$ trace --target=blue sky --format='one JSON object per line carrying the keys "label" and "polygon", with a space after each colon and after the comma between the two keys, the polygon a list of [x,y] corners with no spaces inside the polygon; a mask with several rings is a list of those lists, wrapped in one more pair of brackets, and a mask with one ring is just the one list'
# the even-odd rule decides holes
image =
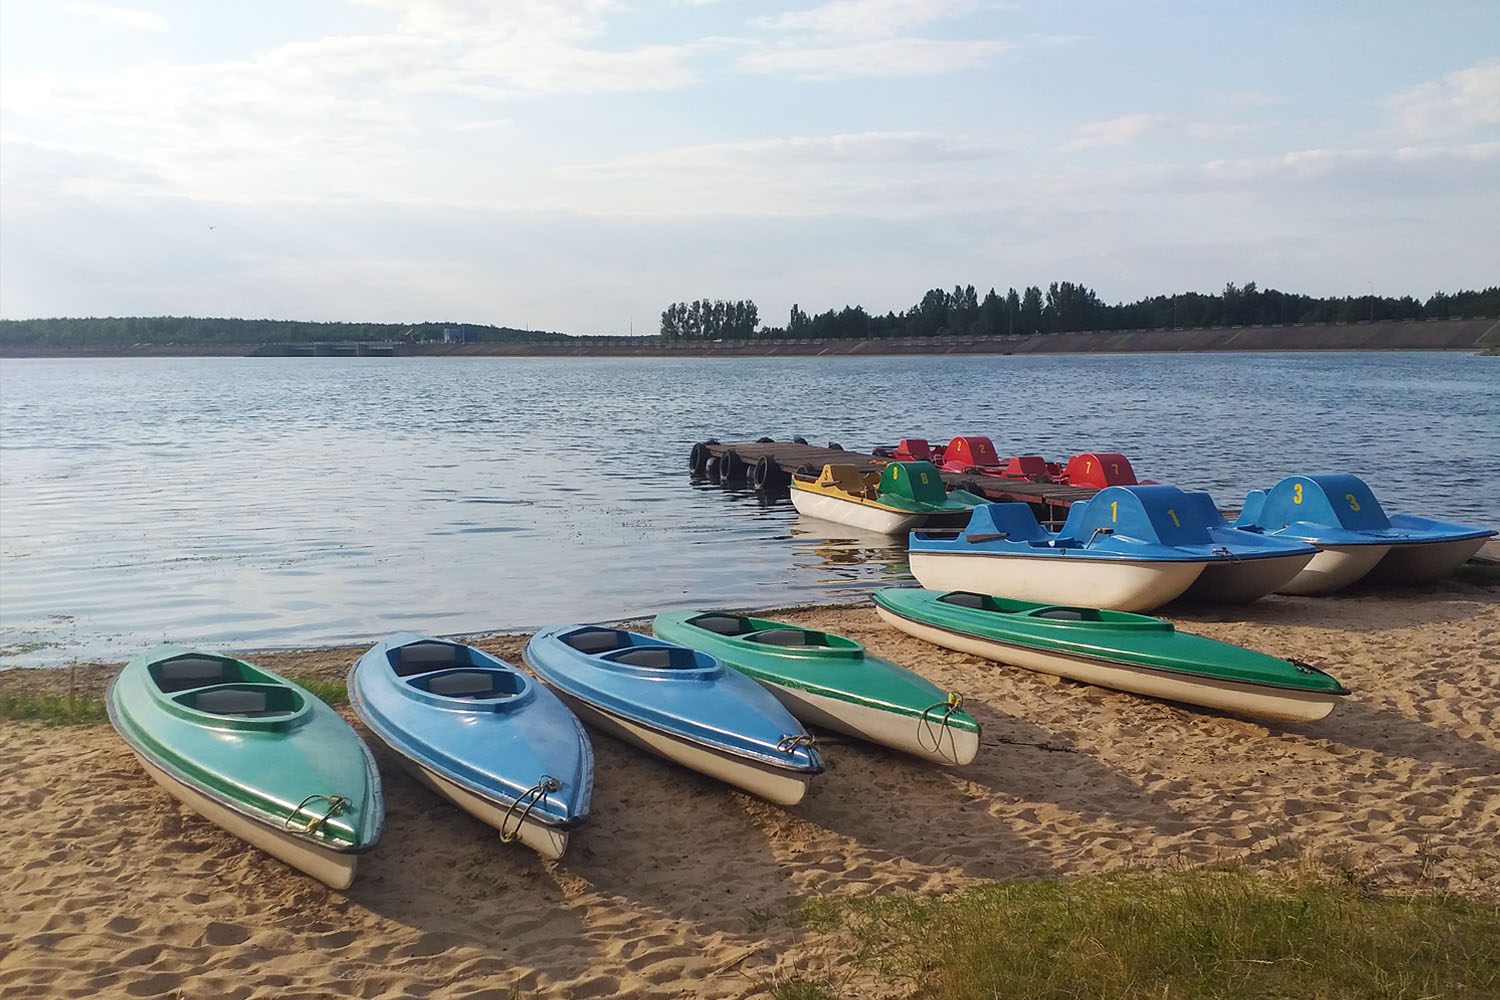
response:
{"label": "blue sky", "polygon": [[1110,302],[1247,281],[1316,295],[1427,294],[1500,283],[1500,15],[1492,3],[987,2],[983,0],[835,0],[825,3],[394,0],[91,3],[3,0],[0,20],[0,316],[197,315],[372,321],[469,321],[586,333],[653,332],[667,303],[700,297],[756,300],[765,322],[782,324],[793,302],[812,312],[857,303],[880,312],[909,308],[927,288],[1084,282]]}

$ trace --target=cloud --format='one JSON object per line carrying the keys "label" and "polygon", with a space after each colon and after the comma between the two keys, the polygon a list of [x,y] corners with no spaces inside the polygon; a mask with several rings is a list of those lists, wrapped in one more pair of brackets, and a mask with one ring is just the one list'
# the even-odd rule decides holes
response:
{"label": "cloud", "polygon": [[1387,107],[1396,131],[1406,137],[1421,138],[1455,135],[1478,128],[1500,124],[1500,60],[1490,60],[1446,75],[1441,82],[1428,82],[1389,98]]}
{"label": "cloud", "polygon": [[809,34],[818,37],[843,39],[858,38],[890,38],[930,22],[964,15],[978,8],[977,0],[835,0],[820,7],[754,19],[749,23],[753,26],[773,31]]}
{"label": "cloud", "polygon": [[895,164],[918,165],[982,159],[996,155],[993,149],[971,145],[949,137],[920,132],[869,132],[823,136],[798,136],[684,147],[634,156],[608,162],[569,168],[570,172],[593,174],[622,173],[653,173],[662,171],[718,173],[726,169],[792,169],[857,166],[863,168]]}
{"label": "cloud", "polygon": [[1084,125],[1075,138],[1060,145],[1058,150],[1069,151],[1089,148],[1118,146],[1126,144],[1163,126],[1169,120],[1163,116],[1144,113],[1139,113]]}
{"label": "cloud", "polygon": [[896,38],[832,47],[807,47],[785,44],[757,49],[742,56],[738,65],[749,72],[789,76],[806,81],[823,81],[852,77],[892,77],[937,75],[975,68],[983,65],[993,57],[1012,48],[1011,43],[995,40],[946,40]]}
{"label": "cloud", "polygon": [[168,31],[168,23],[165,18],[155,13],[105,5],[91,4],[69,4],[67,9],[74,13],[113,25],[155,31]]}

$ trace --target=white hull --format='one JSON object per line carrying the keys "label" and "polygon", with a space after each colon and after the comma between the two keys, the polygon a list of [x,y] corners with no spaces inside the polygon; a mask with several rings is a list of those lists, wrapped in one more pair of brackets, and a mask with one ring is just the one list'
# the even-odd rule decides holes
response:
{"label": "white hull", "polygon": [[1359,580],[1372,570],[1388,552],[1389,545],[1319,546],[1319,551],[1291,581],[1278,589],[1279,593],[1291,595],[1322,595],[1335,592]]}
{"label": "white hull", "polygon": [[1314,555],[1300,554],[1265,558],[1241,560],[1237,562],[1226,560],[1208,564],[1183,595],[1186,599],[1214,603],[1249,603],[1274,592],[1291,582],[1308,564]]}
{"label": "white hull", "polygon": [[751,759],[720,752],[620,717],[554,688],[558,695],[579,718],[614,736],[648,751],[786,807],[802,801],[812,775],[757,762]]}
{"label": "white hull", "polygon": [[516,822],[525,806],[511,810],[510,803],[500,803],[477,794],[415,761],[408,758],[395,749],[388,747],[404,770],[429,788],[481,821],[501,832],[514,834],[514,838],[543,857],[552,860],[560,859],[566,851],[569,839],[569,831],[529,818]]}
{"label": "white hull", "polygon": [[904,715],[847,702],[795,688],[761,681],[800,721],[882,745],[942,764],[961,765],[971,763],[977,754],[980,733],[954,729],[940,724],[943,712],[941,707],[931,713],[927,722]]}
{"label": "white hull", "polygon": [[1454,541],[1402,544],[1393,545],[1370,575],[1381,580],[1403,584],[1427,584],[1446,578],[1482,548],[1489,538],[1481,537]]}
{"label": "white hull", "polygon": [[943,591],[962,590],[1035,602],[1130,611],[1149,611],[1181,595],[1202,572],[1205,562],[1137,562],[1090,560],[1069,556],[1033,558],[993,554],[937,553],[913,550],[909,554],[910,571],[924,588]]}
{"label": "white hull", "polygon": [[340,852],[325,848],[287,830],[280,830],[234,810],[162,769],[138,752],[137,757],[147,774],[173,796],[193,810],[230,833],[291,866],[315,878],[334,889],[347,889],[353,882],[359,855],[351,852]]}
{"label": "white hull", "polygon": [[799,513],[888,535],[902,534],[924,523],[928,515],[897,512],[811,492],[793,486],[790,491],[790,497],[795,508]]}
{"label": "white hull", "polygon": [[1040,651],[957,633],[906,619],[877,606],[877,611],[884,620],[907,633],[940,646],[1098,686],[1250,716],[1281,721],[1310,722],[1325,718],[1332,710],[1338,696],[1316,692],[1304,692],[1190,676],[1049,651]]}

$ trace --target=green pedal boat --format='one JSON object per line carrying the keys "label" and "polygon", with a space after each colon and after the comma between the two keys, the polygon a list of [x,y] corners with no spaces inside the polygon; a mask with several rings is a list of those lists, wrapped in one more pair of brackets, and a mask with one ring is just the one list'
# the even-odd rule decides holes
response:
{"label": "green pedal boat", "polygon": [[656,637],[705,652],[755,679],[775,695],[798,720],[896,749],[939,763],[960,765],[970,763],[978,752],[980,725],[962,709],[960,696],[945,692],[914,672],[866,654],[861,644],[840,636],[728,612],[666,612],[655,617],[652,628]]}
{"label": "green pedal boat", "polygon": [[196,812],[244,840],[336,889],[352,884],[358,855],[376,846],[384,820],[381,787],[374,759],[350,725],[326,704],[301,687],[245,661],[162,644],[133,659],[111,682],[105,699],[111,723],[155,781]]}
{"label": "green pedal boat", "polygon": [[1132,613],[1034,603],[964,592],[898,588],[879,590],[873,595],[878,614],[889,623],[914,636],[948,648],[1100,686],[1267,719],[1304,722],[1324,719],[1347,690],[1337,680],[1314,667],[1176,630],[1167,620]]}

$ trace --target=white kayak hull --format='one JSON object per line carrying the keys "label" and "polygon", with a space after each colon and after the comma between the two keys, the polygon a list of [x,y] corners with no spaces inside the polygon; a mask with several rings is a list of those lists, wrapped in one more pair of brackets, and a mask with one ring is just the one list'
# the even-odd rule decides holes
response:
{"label": "white kayak hull", "polygon": [[560,690],[554,689],[567,706],[582,720],[609,734],[652,753],[783,806],[795,805],[803,799],[812,775],[716,750],[617,715]]}
{"label": "white kayak hull", "polygon": [[1282,594],[1304,596],[1324,595],[1343,589],[1367,575],[1387,555],[1390,545],[1366,545],[1319,546],[1319,551],[1295,577],[1277,590]]}
{"label": "white kayak hull", "polygon": [[1209,603],[1250,603],[1277,591],[1288,584],[1315,558],[1315,554],[1295,554],[1263,558],[1221,561],[1207,564],[1200,575],[1183,594],[1184,599]]}
{"label": "white kayak hull", "polygon": [[266,853],[338,890],[347,889],[353,883],[359,855],[351,852],[338,852],[322,847],[288,830],[280,830],[234,810],[159,767],[145,756],[137,752],[136,756],[149,776],[175,798],[211,822]]}
{"label": "white kayak hull", "polygon": [[943,591],[962,590],[1041,603],[1059,604],[1137,612],[1148,611],[1179,597],[1200,575],[1207,562],[1095,560],[1065,556],[1037,557],[921,551],[913,549],[908,555],[912,574],[924,588]]}
{"label": "white kayak hull", "polygon": [[790,497],[795,508],[799,513],[888,535],[902,534],[925,523],[929,515],[895,511],[800,489],[794,486],[790,491]]}
{"label": "white kayak hull", "polygon": [[914,636],[943,647],[1101,687],[1265,719],[1292,722],[1312,722],[1326,718],[1336,703],[1336,695],[1285,689],[1189,675],[1053,651],[1039,650],[951,631],[902,617],[877,606],[879,616],[893,626]]}
{"label": "white kayak hull", "polygon": [[789,686],[761,681],[799,721],[888,747],[940,764],[961,765],[971,763],[977,755],[980,733],[951,728],[941,724],[943,705],[936,706],[928,718],[924,720],[870,706],[856,704]]}

